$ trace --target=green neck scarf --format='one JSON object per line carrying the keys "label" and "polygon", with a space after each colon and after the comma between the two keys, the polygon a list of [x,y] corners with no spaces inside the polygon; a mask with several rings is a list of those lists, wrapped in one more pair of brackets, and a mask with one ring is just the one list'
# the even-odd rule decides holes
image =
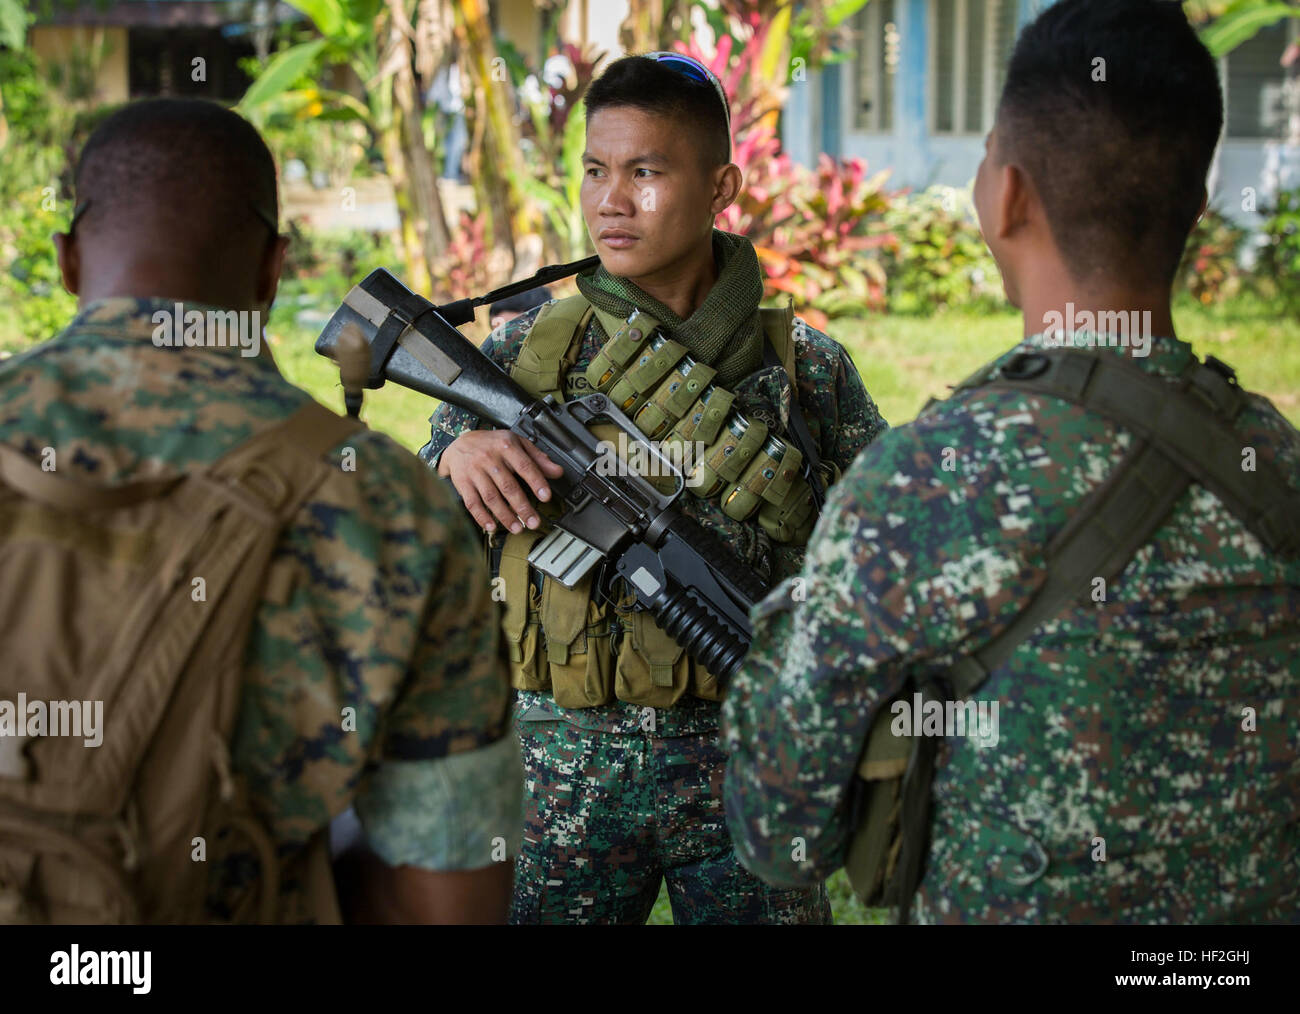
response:
{"label": "green neck scarf", "polygon": [[720,275],[702,304],[686,321],[624,277],[611,275],[602,265],[592,273],[577,276],[578,289],[596,308],[626,319],[636,308],[658,320],[666,336],[683,344],[693,358],[716,368],[718,384],[728,388],[761,367],[763,334],[759,306],[763,293],[763,276],[754,248],[746,238],[714,229],[713,252]]}

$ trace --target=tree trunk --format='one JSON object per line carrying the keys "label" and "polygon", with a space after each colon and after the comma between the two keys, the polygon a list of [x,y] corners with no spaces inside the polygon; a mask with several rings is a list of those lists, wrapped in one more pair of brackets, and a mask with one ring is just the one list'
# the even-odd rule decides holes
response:
{"label": "tree trunk", "polygon": [[399,229],[406,271],[412,288],[427,294],[433,291],[434,280],[430,268],[431,263],[417,225],[419,214],[414,204],[405,150],[402,141],[400,124],[395,112],[392,122],[380,131],[380,139],[388,178],[392,184],[399,217]]}
{"label": "tree trunk", "polygon": [[473,84],[475,127],[471,161],[481,215],[488,215],[489,233],[508,274],[513,269],[516,258],[516,238],[534,236],[540,232],[540,219],[536,208],[518,192],[512,179],[522,179],[527,171],[520,148],[521,134],[516,120],[510,83],[503,59],[497,55],[491,34],[486,0],[459,0],[455,7],[457,33],[460,43],[460,68]]}
{"label": "tree trunk", "polygon": [[627,14],[619,29],[619,41],[629,55],[664,50],[672,50],[674,40],[690,37],[690,0],[629,0]]}
{"label": "tree trunk", "polygon": [[419,245],[421,270],[417,277],[433,280],[428,269],[444,253],[449,241],[449,234],[432,159],[425,144],[422,127],[423,104],[414,69],[416,34],[405,8],[405,0],[386,0],[389,12],[392,105],[392,125],[385,133],[385,159],[390,162],[390,172],[402,221],[403,244],[408,254],[408,267],[414,269],[415,265],[409,263],[413,244]]}

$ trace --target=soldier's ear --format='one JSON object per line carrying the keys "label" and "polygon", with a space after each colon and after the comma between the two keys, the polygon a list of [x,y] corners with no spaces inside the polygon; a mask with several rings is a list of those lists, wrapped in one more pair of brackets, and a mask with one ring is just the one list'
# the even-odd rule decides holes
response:
{"label": "soldier's ear", "polygon": [[56,233],[51,237],[57,252],[57,259],[63,284],[66,290],[73,295],[79,295],[80,281],[80,267],[79,250],[74,237],[67,233]]}
{"label": "soldier's ear", "polygon": [[1007,238],[1027,224],[1033,216],[1035,203],[1039,200],[1036,191],[1028,177],[1019,166],[1009,162],[1002,165],[997,171],[999,178],[995,203],[994,235],[1000,239]]}
{"label": "soldier's ear", "polygon": [[715,171],[714,180],[713,199],[711,203],[712,211],[715,216],[720,214],[736,200],[743,184],[743,175],[739,167],[732,162]]}
{"label": "soldier's ear", "polygon": [[257,279],[256,302],[269,308],[275,297],[290,237],[283,235],[277,235],[264,247]]}

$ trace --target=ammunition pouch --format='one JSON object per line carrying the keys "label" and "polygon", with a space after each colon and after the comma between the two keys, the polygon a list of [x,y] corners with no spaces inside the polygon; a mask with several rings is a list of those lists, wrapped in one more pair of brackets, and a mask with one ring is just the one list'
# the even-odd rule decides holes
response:
{"label": "ammunition pouch", "polygon": [[[605,393],[649,438],[660,440],[664,453],[694,466],[683,469],[692,494],[718,500],[725,515],[741,522],[754,517],[778,541],[806,540],[815,519],[812,492],[803,474],[804,457],[794,445],[769,433],[767,425],[734,411],[735,394],[714,384],[715,368],[692,360],[684,346],[658,335],[659,322],[639,310],[617,326],[584,373],[591,390]],[[617,605],[593,601],[590,575],[570,590],[552,579],[535,586],[526,557],[543,532],[527,531],[505,536],[498,572],[505,585],[503,632],[509,652],[512,686],[550,693],[560,707],[585,708],[611,704],[615,699],[650,707],[671,707],[686,693],[709,700],[722,700],[722,690],[716,677],[692,658],[643,611],[630,610],[631,597]],[[510,376],[534,394],[562,397],[564,371],[572,367],[593,309],[580,295],[545,306],[526,339]],[[764,311],[766,320],[789,339],[790,317]],[[687,449],[703,448],[700,454],[686,457]],[[599,426],[592,428],[598,437],[609,439]]]}
{"label": "ammunition pouch", "polygon": [[547,691],[552,687],[546,655],[541,648],[540,618],[541,614],[541,595],[531,581],[527,556],[540,533],[535,531],[507,534],[502,550],[498,572],[505,590],[502,630],[508,654],[512,685],[518,689],[533,691]]}
{"label": "ammunition pouch", "polygon": [[[676,450],[684,461],[687,449],[701,448],[687,476],[687,487],[695,496],[718,501],[725,515],[742,522],[759,512],[759,522],[770,537],[779,542],[806,541],[814,523],[815,502],[802,470],[803,454],[790,443],[770,434],[765,422],[751,420],[734,409],[735,394],[714,384],[716,369],[693,360],[682,345],[657,334],[658,321],[638,310],[622,323],[590,362],[585,376],[591,388],[607,395],[648,437]],[[788,326],[784,316],[776,327]]]}

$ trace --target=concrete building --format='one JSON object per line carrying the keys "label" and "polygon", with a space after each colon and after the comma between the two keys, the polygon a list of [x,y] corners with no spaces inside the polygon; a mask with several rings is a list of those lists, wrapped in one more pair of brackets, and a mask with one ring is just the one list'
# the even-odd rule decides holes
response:
{"label": "concrete building", "polygon": [[243,58],[266,53],[275,24],[304,19],[302,14],[286,4],[268,0],[123,0],[106,4],[87,0],[75,5],[55,5],[30,28],[29,44],[63,92],[72,99],[110,105],[136,98],[160,95],[192,95],[234,102],[242,95],[250,81],[237,63]]}
{"label": "concrete building", "polygon": [[[982,156],[984,136],[991,127],[1009,56],[1020,28],[1045,5],[1041,0],[871,0],[855,18],[853,57],[794,84],[783,120],[784,140],[793,158],[811,166],[821,151],[844,157],[859,156],[875,168],[892,168],[891,184],[919,189],[935,184],[964,186],[972,180]],[[1300,79],[1293,77],[1289,86],[1280,59],[1289,42],[1300,38],[1300,21],[1291,20],[1269,27],[1220,62],[1227,104],[1226,129],[1212,176],[1212,200],[1219,209],[1247,223],[1259,220],[1248,208],[1268,201],[1278,188],[1300,187],[1300,122],[1286,114],[1283,89],[1300,87]]]}

